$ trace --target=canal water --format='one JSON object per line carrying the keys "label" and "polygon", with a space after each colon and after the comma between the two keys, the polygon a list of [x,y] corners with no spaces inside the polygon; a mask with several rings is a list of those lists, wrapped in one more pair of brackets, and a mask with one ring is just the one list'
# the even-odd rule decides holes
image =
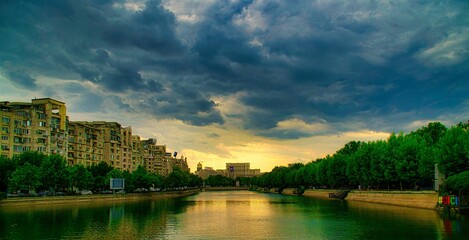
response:
{"label": "canal water", "polygon": [[469,216],[443,216],[434,211],[357,202],[318,199],[241,191],[231,192],[203,192],[192,196],[176,199],[168,199],[86,204],[68,204],[41,206],[0,207],[0,239],[152,239],[422,239],[469,239]]}

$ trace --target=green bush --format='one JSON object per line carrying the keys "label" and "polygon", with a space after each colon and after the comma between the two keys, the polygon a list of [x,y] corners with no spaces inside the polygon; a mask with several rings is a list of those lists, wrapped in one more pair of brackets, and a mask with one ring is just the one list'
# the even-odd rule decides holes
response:
{"label": "green bush", "polygon": [[442,186],[441,189],[441,193],[443,193],[439,195],[446,195],[455,194],[460,196],[469,195],[469,171],[465,171],[454,175],[448,178]]}

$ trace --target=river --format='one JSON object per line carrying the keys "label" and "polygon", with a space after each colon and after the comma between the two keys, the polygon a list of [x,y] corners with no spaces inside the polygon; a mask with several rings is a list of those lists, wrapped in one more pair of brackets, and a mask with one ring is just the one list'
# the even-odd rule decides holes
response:
{"label": "river", "polygon": [[469,216],[458,216],[444,217],[435,211],[358,202],[319,199],[242,191],[232,191],[230,192],[202,192],[196,195],[177,199],[167,199],[85,204],[72,204],[0,207],[0,239],[152,239],[381,239],[469,239]]}

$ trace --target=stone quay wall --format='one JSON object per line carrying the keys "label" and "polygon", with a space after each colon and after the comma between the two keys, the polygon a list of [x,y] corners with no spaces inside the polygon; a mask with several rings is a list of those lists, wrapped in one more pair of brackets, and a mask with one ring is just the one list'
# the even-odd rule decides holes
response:
{"label": "stone quay wall", "polygon": [[[430,209],[435,209],[436,205],[438,201],[438,193],[433,191],[359,191],[356,190],[349,192],[345,200],[348,201],[358,201],[391,205],[417,208]],[[308,189],[304,192],[303,196],[308,197],[329,199],[329,193],[333,193],[340,190],[320,190]],[[282,194],[289,195],[296,195],[294,191],[297,189],[288,188],[283,190]]]}

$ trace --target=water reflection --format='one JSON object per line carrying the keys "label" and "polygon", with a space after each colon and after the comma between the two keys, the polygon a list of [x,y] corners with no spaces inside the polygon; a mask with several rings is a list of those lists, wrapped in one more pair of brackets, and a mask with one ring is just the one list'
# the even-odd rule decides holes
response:
{"label": "water reflection", "polygon": [[466,216],[445,216],[429,210],[407,208],[367,203],[314,199],[274,194],[263,194],[246,192],[206,192],[180,199],[146,200],[140,201],[24,207],[0,207],[0,239],[222,239],[376,239],[469,239],[469,221]]}

